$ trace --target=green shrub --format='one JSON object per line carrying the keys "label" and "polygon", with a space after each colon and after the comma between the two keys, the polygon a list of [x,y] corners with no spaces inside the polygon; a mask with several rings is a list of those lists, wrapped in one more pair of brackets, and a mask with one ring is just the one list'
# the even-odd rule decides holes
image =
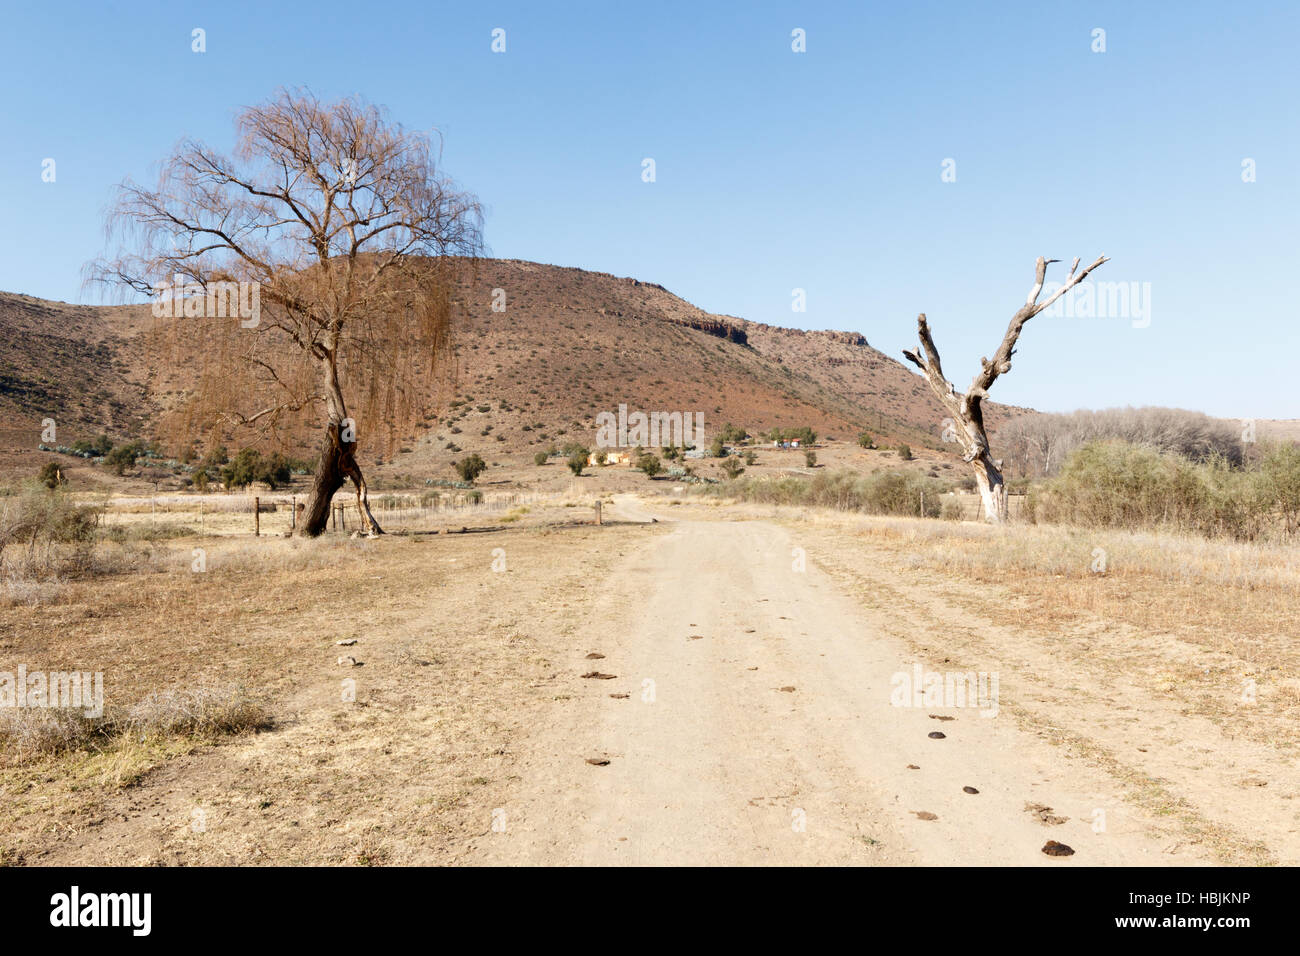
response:
{"label": "green shrub", "polygon": [[949,489],[945,482],[920,476],[912,472],[878,472],[865,476],[846,471],[828,473],[823,471],[813,477],[743,478],[724,486],[708,486],[704,493],[721,494],[759,503],[829,507],[838,510],[887,515],[920,515],[923,501],[925,517],[939,517],[941,509],[941,495]]}
{"label": "green shrub", "polygon": [[453,461],[452,466],[462,480],[472,484],[476,479],[487,468],[487,464],[476,452],[468,457],[459,461]]}
{"label": "green shrub", "polygon": [[113,449],[113,442],[106,434],[102,434],[95,440],[79,439],[71,446],[74,453],[99,457],[105,456]]}
{"label": "green shrub", "polygon": [[233,460],[221,470],[222,479],[228,488],[245,487],[256,481],[265,482],[272,491],[291,480],[292,474],[288,461],[279,452],[265,458],[257,449],[245,448],[240,451]]}
{"label": "green shrub", "polygon": [[61,470],[56,462],[50,461],[43,465],[38,475],[38,479],[42,485],[51,490],[55,490],[66,483],[66,479],[63,475]]}
{"label": "green shrub", "polygon": [[1270,452],[1271,467],[1243,470],[1218,457],[1200,465],[1178,455],[1122,441],[1111,440],[1087,443],[1070,454],[1057,476],[1032,489],[1026,504],[1026,515],[1031,521],[1105,527],[1160,528],[1245,540],[1257,539],[1270,525],[1274,509],[1283,510],[1283,495],[1287,494],[1288,451]]}
{"label": "green shrub", "polygon": [[899,445],[896,449],[901,460],[906,461],[910,461],[914,459],[914,455],[909,445],[904,443]]}
{"label": "green shrub", "polygon": [[538,451],[534,456],[534,463],[538,466],[542,466],[546,464],[549,456],[546,451]]}
{"label": "green shrub", "polygon": [[808,468],[812,468],[816,467],[817,461],[817,456],[815,451],[810,449],[805,451],[805,463]]}
{"label": "green shrub", "polygon": [[865,449],[875,449],[875,445],[873,436],[866,432],[861,432],[858,437],[857,442],[859,446]]}
{"label": "green shrub", "polygon": [[741,474],[745,471],[737,457],[731,456],[726,459],[722,464],[722,468],[727,478],[733,481]]}
{"label": "green shrub", "polygon": [[132,468],[145,451],[144,445],[139,441],[131,441],[114,446],[104,457],[104,464],[117,475],[123,475],[127,469]]}

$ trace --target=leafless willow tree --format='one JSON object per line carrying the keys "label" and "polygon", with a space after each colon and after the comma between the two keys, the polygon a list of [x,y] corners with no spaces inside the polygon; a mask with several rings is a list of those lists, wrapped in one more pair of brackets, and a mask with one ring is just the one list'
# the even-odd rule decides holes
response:
{"label": "leafless willow tree", "polygon": [[1000,524],[1007,519],[1007,499],[1001,461],[993,458],[983,420],[982,401],[988,397],[988,391],[999,376],[1008,372],[1018,339],[1026,322],[1049,307],[1108,259],[1104,255],[1079,272],[1080,258],[1075,258],[1065,283],[1042,302],[1038,301],[1045,283],[1047,266],[1059,260],[1037,259],[1035,280],[1024,305],[1014,315],[991,362],[987,357],[981,357],[981,368],[965,394],[959,393],[943,374],[940,357],[931,335],[925,313],[919,314],[917,322],[920,345],[916,351],[904,350],[904,356],[920,368],[941,405],[952,416],[957,439],[963,449],[963,460],[971,464],[981,496],[987,521]]}
{"label": "leafless willow tree", "polygon": [[[109,217],[109,238],[118,240],[118,253],[91,266],[90,277],[174,302],[172,326],[215,336],[222,356],[200,383],[190,418],[215,414],[227,425],[266,432],[286,416],[314,410],[326,431],[302,530],[313,537],[326,529],[333,494],[349,479],[354,483],[364,532],[383,533],[368,506],[367,488],[356,454],[360,434],[425,416],[429,379],[448,345],[456,257],[477,256],[481,250],[482,207],[440,171],[432,137],[392,123],[383,109],[352,98],[325,104],[305,91],[282,91],[267,103],[244,109],[237,118],[237,145],[233,159],[193,140],[184,140],[164,162],[156,188],[125,181]],[[221,292],[236,285],[259,314],[228,316]],[[359,422],[349,414],[350,396],[373,417]]]}

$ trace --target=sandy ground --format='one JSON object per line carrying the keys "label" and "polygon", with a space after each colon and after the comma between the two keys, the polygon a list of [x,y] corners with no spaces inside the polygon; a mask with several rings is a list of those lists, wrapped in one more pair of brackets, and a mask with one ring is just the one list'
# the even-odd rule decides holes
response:
{"label": "sandy ground", "polygon": [[[344,590],[330,607],[292,606],[299,617],[263,613],[261,607],[289,602],[299,578],[250,580],[247,573],[203,582],[231,616],[227,671],[247,658],[276,679],[276,730],[176,753],[117,788],[55,762],[9,771],[3,780],[0,847],[11,861],[39,864],[594,864],[1135,865],[1300,862],[1300,780],[1293,755],[1188,714],[1123,671],[1124,634],[1051,632],[999,605],[996,613],[950,575],[898,566],[901,556],[849,529],[619,494],[605,513],[610,524],[352,543],[329,560],[343,582],[366,582],[357,602]],[[999,674],[997,702],[900,700],[898,683],[921,672]],[[13,611],[0,630],[6,655],[38,653],[36,627]],[[114,638],[94,616],[85,626],[104,633],[102,654],[149,653],[128,631]],[[211,639],[174,609],[169,643],[199,648]],[[340,679],[357,679],[355,702],[340,702]],[[1074,849],[1070,857],[1044,854],[1049,839]],[[340,653],[355,654],[362,667],[337,667]],[[158,598],[158,609],[179,608],[175,594]],[[168,586],[194,588],[191,575]]]}
{"label": "sandy ground", "polygon": [[[1002,716],[982,716],[978,708],[894,706],[892,675],[912,672],[918,656],[905,644],[882,633],[875,620],[814,565],[793,571],[797,545],[787,530],[770,523],[680,521],[617,566],[603,587],[596,618],[611,625],[589,629],[569,665],[615,674],[611,680],[590,679],[581,703],[539,734],[519,773],[522,783],[493,834],[460,859],[488,864],[829,864],[1186,865],[1207,859],[1129,809],[1116,782]],[[1073,858],[1049,857],[1041,850],[1049,839],[1077,850]],[[620,511],[637,520],[652,516],[642,506],[620,498]],[[583,649],[606,656],[587,662]]]}

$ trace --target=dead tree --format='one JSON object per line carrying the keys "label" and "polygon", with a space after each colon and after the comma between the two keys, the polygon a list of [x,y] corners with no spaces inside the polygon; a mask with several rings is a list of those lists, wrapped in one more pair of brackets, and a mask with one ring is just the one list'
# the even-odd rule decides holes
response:
{"label": "dead tree", "polygon": [[983,419],[982,403],[996,379],[1010,370],[1016,344],[1026,322],[1046,309],[1108,259],[1103,255],[1079,272],[1079,257],[1075,257],[1065,283],[1040,304],[1038,299],[1044,287],[1047,265],[1060,260],[1037,259],[1035,281],[1024,305],[1016,312],[992,361],[985,357],[981,358],[981,369],[965,394],[959,393],[943,374],[940,357],[931,335],[925,313],[920,314],[917,321],[920,346],[916,351],[904,350],[904,356],[920,368],[941,405],[952,417],[956,437],[963,449],[963,460],[971,464],[983,504],[986,522],[1005,523],[1008,511],[1006,488],[1001,471],[1002,462],[992,457]]}
{"label": "dead tree", "polygon": [[[435,363],[447,352],[456,262],[481,253],[482,210],[474,195],[461,191],[440,171],[431,138],[391,122],[382,109],[351,98],[324,104],[307,92],[283,91],[269,102],[244,109],[237,118],[238,146],[233,159],[191,139],[182,142],[165,162],[156,188],[124,182],[109,220],[110,232],[122,232],[122,253],[91,265],[89,277],[160,298],[170,296],[178,314],[225,322],[171,322],[193,340],[206,337],[201,355],[219,355],[200,384],[187,418],[271,433],[284,419],[324,424],[320,458],[301,530],[314,537],[326,529],[334,493],[349,479],[355,484],[363,532],[383,533],[368,506],[367,488],[356,454],[361,434],[408,427],[426,418]],[[230,319],[219,296],[233,287],[257,305],[257,313]],[[362,408],[362,416],[349,408],[349,396]]]}

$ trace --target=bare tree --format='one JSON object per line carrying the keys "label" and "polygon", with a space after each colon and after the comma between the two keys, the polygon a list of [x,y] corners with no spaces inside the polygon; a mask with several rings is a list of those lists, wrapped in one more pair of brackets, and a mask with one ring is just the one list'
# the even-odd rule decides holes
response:
{"label": "bare tree", "polygon": [[932,338],[925,313],[920,314],[917,321],[920,346],[916,351],[904,350],[905,357],[920,368],[941,405],[953,418],[957,438],[963,449],[963,460],[971,464],[981,496],[987,521],[1000,524],[1008,518],[1006,489],[1001,470],[1002,462],[992,457],[983,419],[982,402],[999,376],[1009,371],[1016,344],[1026,322],[1046,309],[1108,259],[1104,255],[1079,272],[1079,257],[1075,258],[1066,282],[1043,302],[1037,302],[1045,284],[1047,265],[1057,261],[1037,258],[1035,280],[1024,305],[1013,316],[1002,341],[992,360],[981,357],[981,370],[974,378],[968,391],[963,395],[944,377],[939,354]]}
{"label": "bare tree", "polygon": [[[370,434],[424,418],[434,365],[447,350],[456,258],[481,252],[481,206],[438,170],[432,138],[391,122],[383,109],[352,98],[326,104],[303,91],[282,91],[267,103],[244,109],[237,118],[237,148],[233,160],[194,140],[183,140],[163,165],[157,187],[150,189],[125,181],[109,218],[109,235],[120,237],[120,254],[92,265],[89,276],[153,296],[171,302],[169,316],[209,319],[201,324],[173,322],[170,327],[211,338],[209,353],[220,355],[202,379],[184,414],[189,425],[216,417],[227,426],[272,432],[287,418],[314,413],[326,430],[302,532],[314,536],[326,529],[332,496],[349,478],[355,486],[363,531],[383,533],[368,506],[367,487],[356,457],[360,425],[349,415],[348,394],[369,414]],[[228,299],[237,287],[240,309],[236,323]]]}

